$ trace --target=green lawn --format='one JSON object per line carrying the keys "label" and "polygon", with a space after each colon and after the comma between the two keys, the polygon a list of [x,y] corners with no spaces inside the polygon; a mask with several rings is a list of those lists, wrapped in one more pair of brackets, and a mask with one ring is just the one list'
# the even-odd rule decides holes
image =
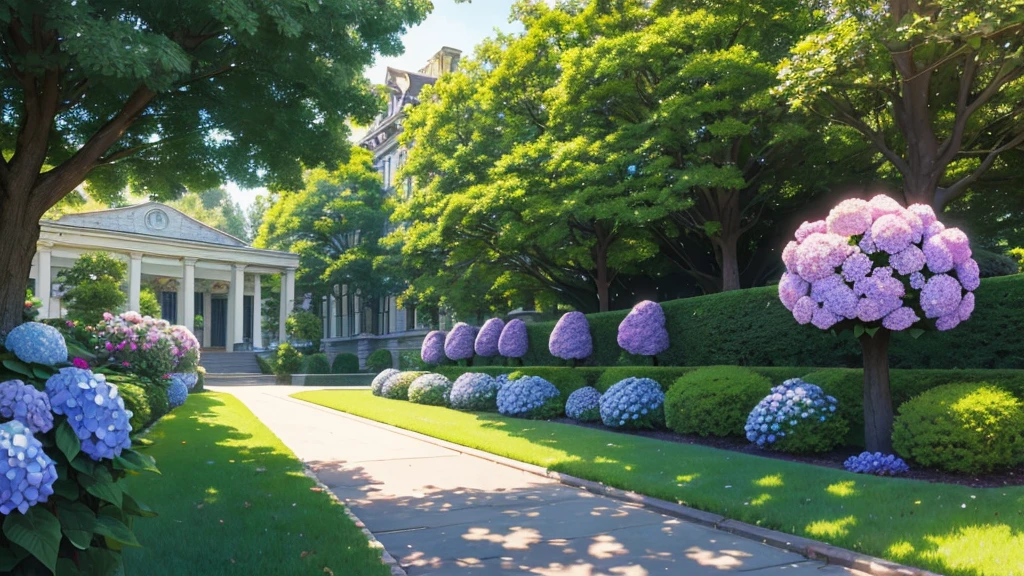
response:
{"label": "green lawn", "polygon": [[143,548],[128,550],[125,555],[126,574],[165,575],[198,574],[279,575],[283,574],[336,575],[386,575],[391,572],[380,562],[380,555],[328,494],[312,490],[316,484],[302,473],[303,467],[290,450],[240,402],[230,395],[207,393],[189,396],[187,403],[159,422],[146,437],[152,444],[143,450],[155,458],[162,475],[147,474],[129,478],[131,493],[159,513],[157,518],[136,520],[135,529]]}
{"label": "green lawn", "polygon": [[971,575],[1024,575],[1024,487],[975,489],[915,481],[864,476],[814,466],[555,423],[506,418],[495,414],[469,413],[378,398],[365,391],[300,391],[294,397],[482,450],[606,484],[681,503],[743,521],[804,536],[946,574]]}

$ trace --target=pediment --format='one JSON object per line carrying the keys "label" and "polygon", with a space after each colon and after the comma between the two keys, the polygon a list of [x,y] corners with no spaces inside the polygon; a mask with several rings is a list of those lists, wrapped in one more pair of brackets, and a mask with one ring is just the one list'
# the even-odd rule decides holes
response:
{"label": "pediment", "polygon": [[136,234],[235,247],[246,247],[245,243],[237,238],[204,224],[169,206],[154,202],[144,204],[99,211],[65,215],[55,222],[61,225],[123,233]]}

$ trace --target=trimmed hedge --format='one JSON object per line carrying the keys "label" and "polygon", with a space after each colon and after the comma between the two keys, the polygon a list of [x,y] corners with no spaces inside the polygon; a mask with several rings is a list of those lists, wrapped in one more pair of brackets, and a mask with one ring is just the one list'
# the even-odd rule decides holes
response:
{"label": "trimmed hedge", "polygon": [[301,369],[303,374],[331,374],[331,365],[325,353],[318,353],[306,356],[304,356]]}
{"label": "trimmed hedge", "polygon": [[682,434],[698,434],[702,436],[745,436],[744,426],[751,411],[771,390],[772,384],[768,378],[750,369],[733,366],[717,366],[697,369],[681,377],[671,387],[665,399],[665,411],[666,425],[675,432]]}
{"label": "trimmed hedge", "polygon": [[394,361],[391,351],[384,349],[379,349],[370,354],[366,361],[366,368],[371,372],[376,373],[394,367]]}
{"label": "trimmed hedge", "polygon": [[350,353],[339,353],[334,359],[331,366],[331,372],[334,374],[353,374],[359,372],[359,361],[357,355]]}
{"label": "trimmed hedge", "polygon": [[594,386],[605,370],[601,368],[582,368],[531,366],[521,367],[489,366],[473,367],[444,366],[435,368],[435,372],[444,375],[454,382],[461,374],[475,372],[482,373],[495,377],[505,374],[517,373],[523,376],[537,376],[549,381],[559,390],[563,404],[571,393],[580,388],[588,386]]}
{"label": "trimmed hedge", "polygon": [[118,384],[119,392],[124,402],[125,408],[132,411],[133,414],[130,421],[133,433],[137,433],[143,430],[147,424],[151,421],[152,416],[145,389],[139,385],[125,382]]}
{"label": "trimmed hedge", "polygon": [[[862,365],[860,346],[849,333],[834,336],[811,326],[799,326],[778,299],[777,287],[771,286],[676,300],[662,303],[670,336],[670,348],[657,356],[659,364],[669,366],[706,366],[711,365],[856,367]],[[916,340],[905,333],[893,334],[889,365],[894,368],[984,368],[989,369],[1024,368],[1024,332],[1018,328],[1024,324],[1024,275],[985,279],[976,293],[977,306],[971,320],[951,331],[929,333]],[[629,310],[587,315],[595,349],[587,362],[594,366],[613,366],[635,361],[617,346],[617,327]],[[565,363],[548,352],[547,342],[556,322],[528,323],[529,349],[523,360],[527,366],[559,366]]]}

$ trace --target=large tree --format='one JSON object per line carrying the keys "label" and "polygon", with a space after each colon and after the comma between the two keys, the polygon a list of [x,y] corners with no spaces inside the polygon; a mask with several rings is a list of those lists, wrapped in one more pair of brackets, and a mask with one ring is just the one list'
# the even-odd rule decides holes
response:
{"label": "large tree", "polygon": [[380,103],[361,73],[377,53],[392,55],[401,52],[400,33],[423,19],[430,8],[429,0],[224,1],[182,0],[173,3],[120,0],[35,1],[5,0],[0,8],[0,93],[3,99],[0,121],[0,212],[0,267],[10,279],[0,285],[0,333],[20,322],[26,283],[39,234],[39,217],[84,181],[93,198],[114,198],[124,190],[156,197],[175,196],[180,190],[213,188],[229,178],[243,185],[300,185],[302,168],[342,161],[349,151],[347,119],[370,120]]}
{"label": "large tree", "polygon": [[1013,0],[966,2],[962,0],[836,0],[822,9],[827,21],[798,44],[780,70],[781,83],[792,104],[858,130],[900,174],[905,202],[929,204],[938,211],[966,193],[1005,153],[1024,144],[1024,82],[1024,57],[1021,46],[1024,35],[1024,2]]}

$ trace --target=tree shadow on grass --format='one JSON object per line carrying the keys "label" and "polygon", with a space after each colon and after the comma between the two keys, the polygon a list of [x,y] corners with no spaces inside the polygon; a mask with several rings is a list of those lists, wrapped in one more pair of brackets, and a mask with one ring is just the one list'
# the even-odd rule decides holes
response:
{"label": "tree shadow on grass", "polygon": [[236,398],[215,394],[191,395],[186,404],[157,424],[146,438],[151,442],[144,450],[155,458],[162,474],[137,476],[129,479],[130,492],[158,512],[159,517],[136,521],[136,533],[144,548],[125,551],[126,573],[154,575],[209,574],[337,574],[382,575],[388,573],[359,530],[344,515],[340,506],[315,489],[315,482],[304,475],[302,465]]}

